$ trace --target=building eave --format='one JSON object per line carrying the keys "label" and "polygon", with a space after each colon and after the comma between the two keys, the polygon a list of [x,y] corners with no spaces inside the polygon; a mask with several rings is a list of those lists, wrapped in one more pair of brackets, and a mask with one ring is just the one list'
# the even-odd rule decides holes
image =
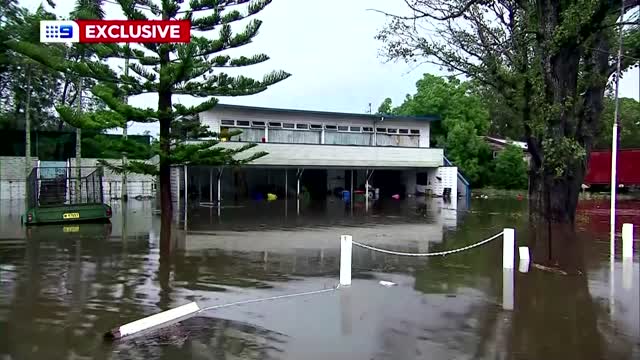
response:
{"label": "building eave", "polygon": [[335,117],[366,120],[373,121],[378,121],[382,120],[387,121],[439,121],[440,117],[436,115],[414,116],[391,115],[369,114],[350,113],[322,111],[294,109],[272,108],[239,105],[223,104],[218,104],[211,110],[252,111],[276,114],[290,114],[314,116],[325,117]]}

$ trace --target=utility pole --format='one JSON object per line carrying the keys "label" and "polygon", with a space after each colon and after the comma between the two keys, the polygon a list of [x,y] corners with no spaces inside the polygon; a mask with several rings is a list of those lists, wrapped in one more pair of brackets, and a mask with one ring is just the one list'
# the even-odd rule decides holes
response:
{"label": "utility pole", "polygon": [[[619,93],[619,89],[621,70],[621,66],[623,35],[623,26],[619,25],[619,46],[617,58],[616,78],[615,89],[615,100],[614,121],[612,133],[611,173],[611,186],[610,221],[610,255],[612,261],[615,255],[616,208],[617,178],[617,156],[618,148],[619,126],[620,116]],[[620,22],[623,23],[625,10],[624,2],[623,0],[621,5]]]}

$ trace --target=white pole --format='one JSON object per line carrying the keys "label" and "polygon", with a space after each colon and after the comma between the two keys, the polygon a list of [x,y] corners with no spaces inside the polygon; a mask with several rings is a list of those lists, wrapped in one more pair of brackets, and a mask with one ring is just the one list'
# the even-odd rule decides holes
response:
{"label": "white pole", "polygon": [[514,229],[508,228],[503,229],[503,269],[514,269],[514,256],[515,238],[515,234]]}
{"label": "white pole", "polygon": [[188,170],[187,165],[184,165],[184,182],[185,186],[184,191],[185,211],[187,210],[188,192]]}
{"label": "white pole", "polygon": [[352,235],[341,235],[341,242],[340,265],[340,286],[351,286],[351,278],[352,256]]}
{"label": "white pole", "polygon": [[530,261],[530,257],[529,248],[525,246],[526,247],[519,247],[519,271],[523,273],[527,273],[529,269]]}
{"label": "white pole", "polygon": [[622,228],[622,243],[623,241],[622,248],[623,258],[633,258],[633,243],[634,239],[633,230],[633,224],[625,223]]}
{"label": "white pole", "polygon": [[[288,169],[285,169],[285,200],[289,199],[288,198]],[[285,203],[285,208],[286,206],[286,201]]]}
{"label": "white pole", "polygon": [[[619,82],[621,74],[622,42],[623,44],[623,26],[620,26],[619,33],[619,46],[618,50],[616,74],[615,93],[615,100],[614,121],[612,134],[611,175],[611,187],[610,224],[610,256],[613,260],[615,256],[615,241],[616,221],[615,216],[616,202],[617,180],[616,174],[617,170],[618,132],[620,114],[619,113]],[[625,9],[624,2],[622,2],[620,18],[620,22],[623,22]]]}
{"label": "white pole", "polygon": [[105,337],[111,339],[118,339],[157,326],[188,316],[200,311],[200,308],[195,301],[185,305],[162,312],[121,326],[112,330],[105,334]]}
{"label": "white pole", "polygon": [[181,195],[180,187],[181,183],[180,176],[179,168],[176,167],[176,190],[177,188],[176,194],[176,198],[178,211],[175,213],[177,214],[180,212],[179,211],[181,203],[180,199]]}

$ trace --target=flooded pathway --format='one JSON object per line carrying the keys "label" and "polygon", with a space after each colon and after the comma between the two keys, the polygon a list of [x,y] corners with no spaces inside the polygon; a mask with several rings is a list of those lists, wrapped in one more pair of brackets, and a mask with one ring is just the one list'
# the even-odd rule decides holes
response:
{"label": "flooded pathway", "polygon": [[[366,216],[361,209],[348,209],[335,201],[303,208],[298,215],[295,202],[240,204],[222,209],[196,208],[187,213],[187,227],[176,225],[170,258],[159,258],[159,217],[152,215],[152,203],[132,200],[125,211],[114,203],[113,223],[21,228],[19,220],[19,202],[0,204],[0,359],[400,359],[640,359],[640,332],[638,242],[633,263],[622,264],[619,253],[610,276],[607,202],[590,201],[581,203],[578,235],[583,243],[585,268],[583,275],[560,275],[532,268],[529,273],[515,273],[514,311],[502,310],[502,251],[499,241],[459,254],[434,258],[405,258],[354,247],[352,287],[310,296],[275,300],[214,310],[165,328],[114,343],[103,343],[102,334],[113,327],[195,300],[203,306],[330,288],[338,283],[340,234],[351,234],[355,241],[404,252],[425,252],[458,248],[484,239],[508,227],[515,227],[518,244],[526,240],[526,202],[511,200],[473,200],[470,209],[442,210],[436,203],[411,200],[381,204]],[[620,221],[640,223],[640,202],[623,202]],[[396,287],[379,286],[379,280],[396,282]]]}

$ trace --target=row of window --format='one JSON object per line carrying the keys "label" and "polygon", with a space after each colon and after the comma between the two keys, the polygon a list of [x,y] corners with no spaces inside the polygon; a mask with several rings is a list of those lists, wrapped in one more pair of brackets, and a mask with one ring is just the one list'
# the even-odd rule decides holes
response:
{"label": "row of window", "polygon": [[[259,121],[235,120],[222,120],[220,125],[224,126],[262,128],[268,127],[272,128],[320,131],[324,128],[327,131],[329,131],[363,133],[373,133],[374,131],[373,127],[361,126],[346,126],[298,123],[269,122]],[[420,129],[385,128],[376,127],[376,133],[396,134],[407,135],[420,135]]]}

